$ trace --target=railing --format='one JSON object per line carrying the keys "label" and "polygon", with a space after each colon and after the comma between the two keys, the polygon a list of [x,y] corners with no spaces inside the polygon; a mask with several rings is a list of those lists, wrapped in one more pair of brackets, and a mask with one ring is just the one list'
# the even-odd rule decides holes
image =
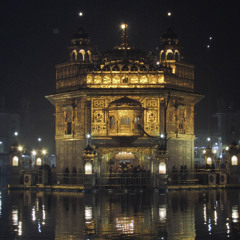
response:
{"label": "railing", "polygon": [[51,178],[52,184],[65,185],[84,185],[84,181],[85,175],[84,173],[54,173]]}
{"label": "railing", "polygon": [[153,176],[149,173],[106,173],[101,176],[101,177],[97,179],[96,186],[99,187],[110,187],[125,188],[149,188],[153,186]]}

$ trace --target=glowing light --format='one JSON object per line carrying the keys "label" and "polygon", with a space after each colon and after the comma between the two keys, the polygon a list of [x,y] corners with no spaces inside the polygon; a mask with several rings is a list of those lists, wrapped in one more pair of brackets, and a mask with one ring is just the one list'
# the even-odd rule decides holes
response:
{"label": "glowing light", "polygon": [[230,150],[229,149],[228,145],[226,148],[226,151]]}
{"label": "glowing light", "polygon": [[85,220],[91,220],[92,218],[92,207],[85,206]]}
{"label": "glowing light", "polygon": [[18,146],[18,150],[21,151],[23,150],[23,147],[22,146]]}
{"label": "glowing light", "polygon": [[239,222],[239,218],[238,205],[236,205],[232,207],[232,215],[233,223],[238,223]]}
{"label": "glowing light", "polygon": [[169,11],[167,14],[167,16],[171,16],[173,14]]}
{"label": "glowing light", "polygon": [[212,36],[210,36],[209,38],[210,42],[212,40]]}
{"label": "glowing light", "polygon": [[34,150],[32,152],[33,157],[34,156],[38,153]]}
{"label": "glowing light", "polygon": [[92,173],[92,164],[89,162],[88,161],[85,165],[85,174],[87,175],[91,175]]}
{"label": "glowing light", "polygon": [[160,134],[160,137],[163,138],[164,138],[164,134]]}
{"label": "glowing light", "polygon": [[123,30],[127,28],[127,24],[123,23],[122,25],[121,23],[121,29]]}
{"label": "glowing light", "polygon": [[210,45],[207,45],[207,48],[210,48]]}
{"label": "glowing light", "polygon": [[128,217],[119,217],[121,218],[116,218],[116,229],[119,231],[123,232],[125,234],[133,234],[134,232],[134,220],[132,218]]}
{"label": "glowing light", "polygon": [[14,226],[17,226],[18,224],[18,209],[12,209],[12,222]]}
{"label": "glowing light", "polygon": [[166,220],[167,212],[166,211],[166,207],[161,207],[163,208],[159,208],[159,217],[161,222]]}
{"label": "glowing light", "polygon": [[207,164],[212,164],[212,159],[213,158],[209,157],[207,159]]}
{"label": "glowing light", "polygon": [[211,138],[209,137],[208,136],[207,141],[211,141]]}
{"label": "glowing light", "polygon": [[90,134],[87,134],[87,135],[88,140],[91,136]]}
{"label": "glowing light", "polygon": [[48,152],[44,149],[42,151],[43,156],[44,155]]}
{"label": "glowing light", "polygon": [[17,136],[18,136],[18,132],[14,132],[14,135]]}
{"label": "glowing light", "polygon": [[231,161],[232,165],[238,165],[238,157],[235,155],[234,154],[231,158]]}
{"label": "glowing light", "polygon": [[22,223],[23,222],[19,221],[18,226],[18,236],[21,236],[22,234]]}
{"label": "glowing light", "polygon": [[19,158],[16,156],[15,155],[12,159],[12,166],[18,166],[19,162]]}
{"label": "glowing light", "polygon": [[32,209],[32,221],[35,221],[36,219],[36,211],[34,206]]}
{"label": "glowing light", "polygon": [[81,10],[79,13],[80,18],[82,15],[83,17],[83,12]]}
{"label": "glowing light", "polygon": [[40,166],[41,164],[42,166],[42,159],[41,158],[37,158],[36,161],[36,165]]}
{"label": "glowing light", "polygon": [[166,163],[164,162],[160,162],[159,167],[159,174],[166,174]]}
{"label": "glowing light", "polygon": [[203,154],[207,153],[206,152],[206,150],[203,150]]}

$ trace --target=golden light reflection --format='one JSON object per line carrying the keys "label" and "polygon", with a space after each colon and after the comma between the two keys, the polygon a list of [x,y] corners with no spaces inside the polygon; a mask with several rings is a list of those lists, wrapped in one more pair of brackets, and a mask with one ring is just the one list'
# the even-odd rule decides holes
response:
{"label": "golden light reflection", "polygon": [[12,222],[14,226],[17,226],[18,224],[18,209],[12,209]]}
{"label": "golden light reflection", "polygon": [[205,203],[203,209],[204,225],[205,224],[206,226],[207,222],[207,208]]}
{"label": "golden light reflection", "polygon": [[85,220],[91,220],[93,215],[92,211],[92,207],[85,206]]}
{"label": "golden light reflection", "polygon": [[133,234],[134,232],[134,221],[133,217],[122,217],[114,219],[116,220],[116,228],[119,232],[120,231],[125,234]]}
{"label": "golden light reflection", "polygon": [[161,222],[165,222],[166,220],[167,215],[166,208],[167,207],[162,207],[160,208],[159,209],[159,218]]}
{"label": "golden light reflection", "polygon": [[234,205],[232,208],[232,219],[233,223],[238,223],[239,221],[239,216],[238,205]]}

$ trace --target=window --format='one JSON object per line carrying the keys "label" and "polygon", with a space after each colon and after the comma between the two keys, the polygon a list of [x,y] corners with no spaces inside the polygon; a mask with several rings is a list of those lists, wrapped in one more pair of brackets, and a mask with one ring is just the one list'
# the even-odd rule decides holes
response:
{"label": "window", "polygon": [[124,117],[122,118],[121,119],[121,125],[129,125],[130,121],[129,122],[129,117]]}
{"label": "window", "polygon": [[69,122],[68,121],[67,126],[66,134],[71,134],[72,132],[72,124],[73,123]]}
{"label": "window", "polygon": [[115,125],[115,117],[114,116],[110,116],[110,129],[113,129]]}

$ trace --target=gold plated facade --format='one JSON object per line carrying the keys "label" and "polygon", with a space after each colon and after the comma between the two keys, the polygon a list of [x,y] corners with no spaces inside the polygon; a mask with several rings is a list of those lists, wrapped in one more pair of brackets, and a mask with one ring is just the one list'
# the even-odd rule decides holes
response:
{"label": "gold plated facade", "polygon": [[[109,164],[113,161],[115,167],[122,162],[140,165],[152,173],[157,171],[156,149],[157,145],[156,139],[163,133],[167,136],[168,161],[167,166],[169,172],[173,166],[179,168],[184,165],[189,169],[193,168],[194,154],[194,106],[203,97],[194,92],[194,66],[180,62],[180,51],[178,47],[178,41],[163,42],[163,38],[171,38],[171,34],[161,38],[162,47],[159,52],[159,57],[146,55],[130,46],[127,42],[127,36],[122,37],[122,43],[117,47],[102,55],[91,50],[89,36],[81,30],[75,36],[70,47],[70,61],[56,66],[56,94],[47,96],[48,100],[56,106],[56,145],[57,167],[60,172],[67,168],[76,168],[78,172],[83,171],[84,162],[82,156],[85,147],[90,144],[96,152],[93,165],[93,171],[101,175],[109,170]],[[126,159],[119,159],[116,155],[122,152],[131,153],[134,157],[134,161]]]}

